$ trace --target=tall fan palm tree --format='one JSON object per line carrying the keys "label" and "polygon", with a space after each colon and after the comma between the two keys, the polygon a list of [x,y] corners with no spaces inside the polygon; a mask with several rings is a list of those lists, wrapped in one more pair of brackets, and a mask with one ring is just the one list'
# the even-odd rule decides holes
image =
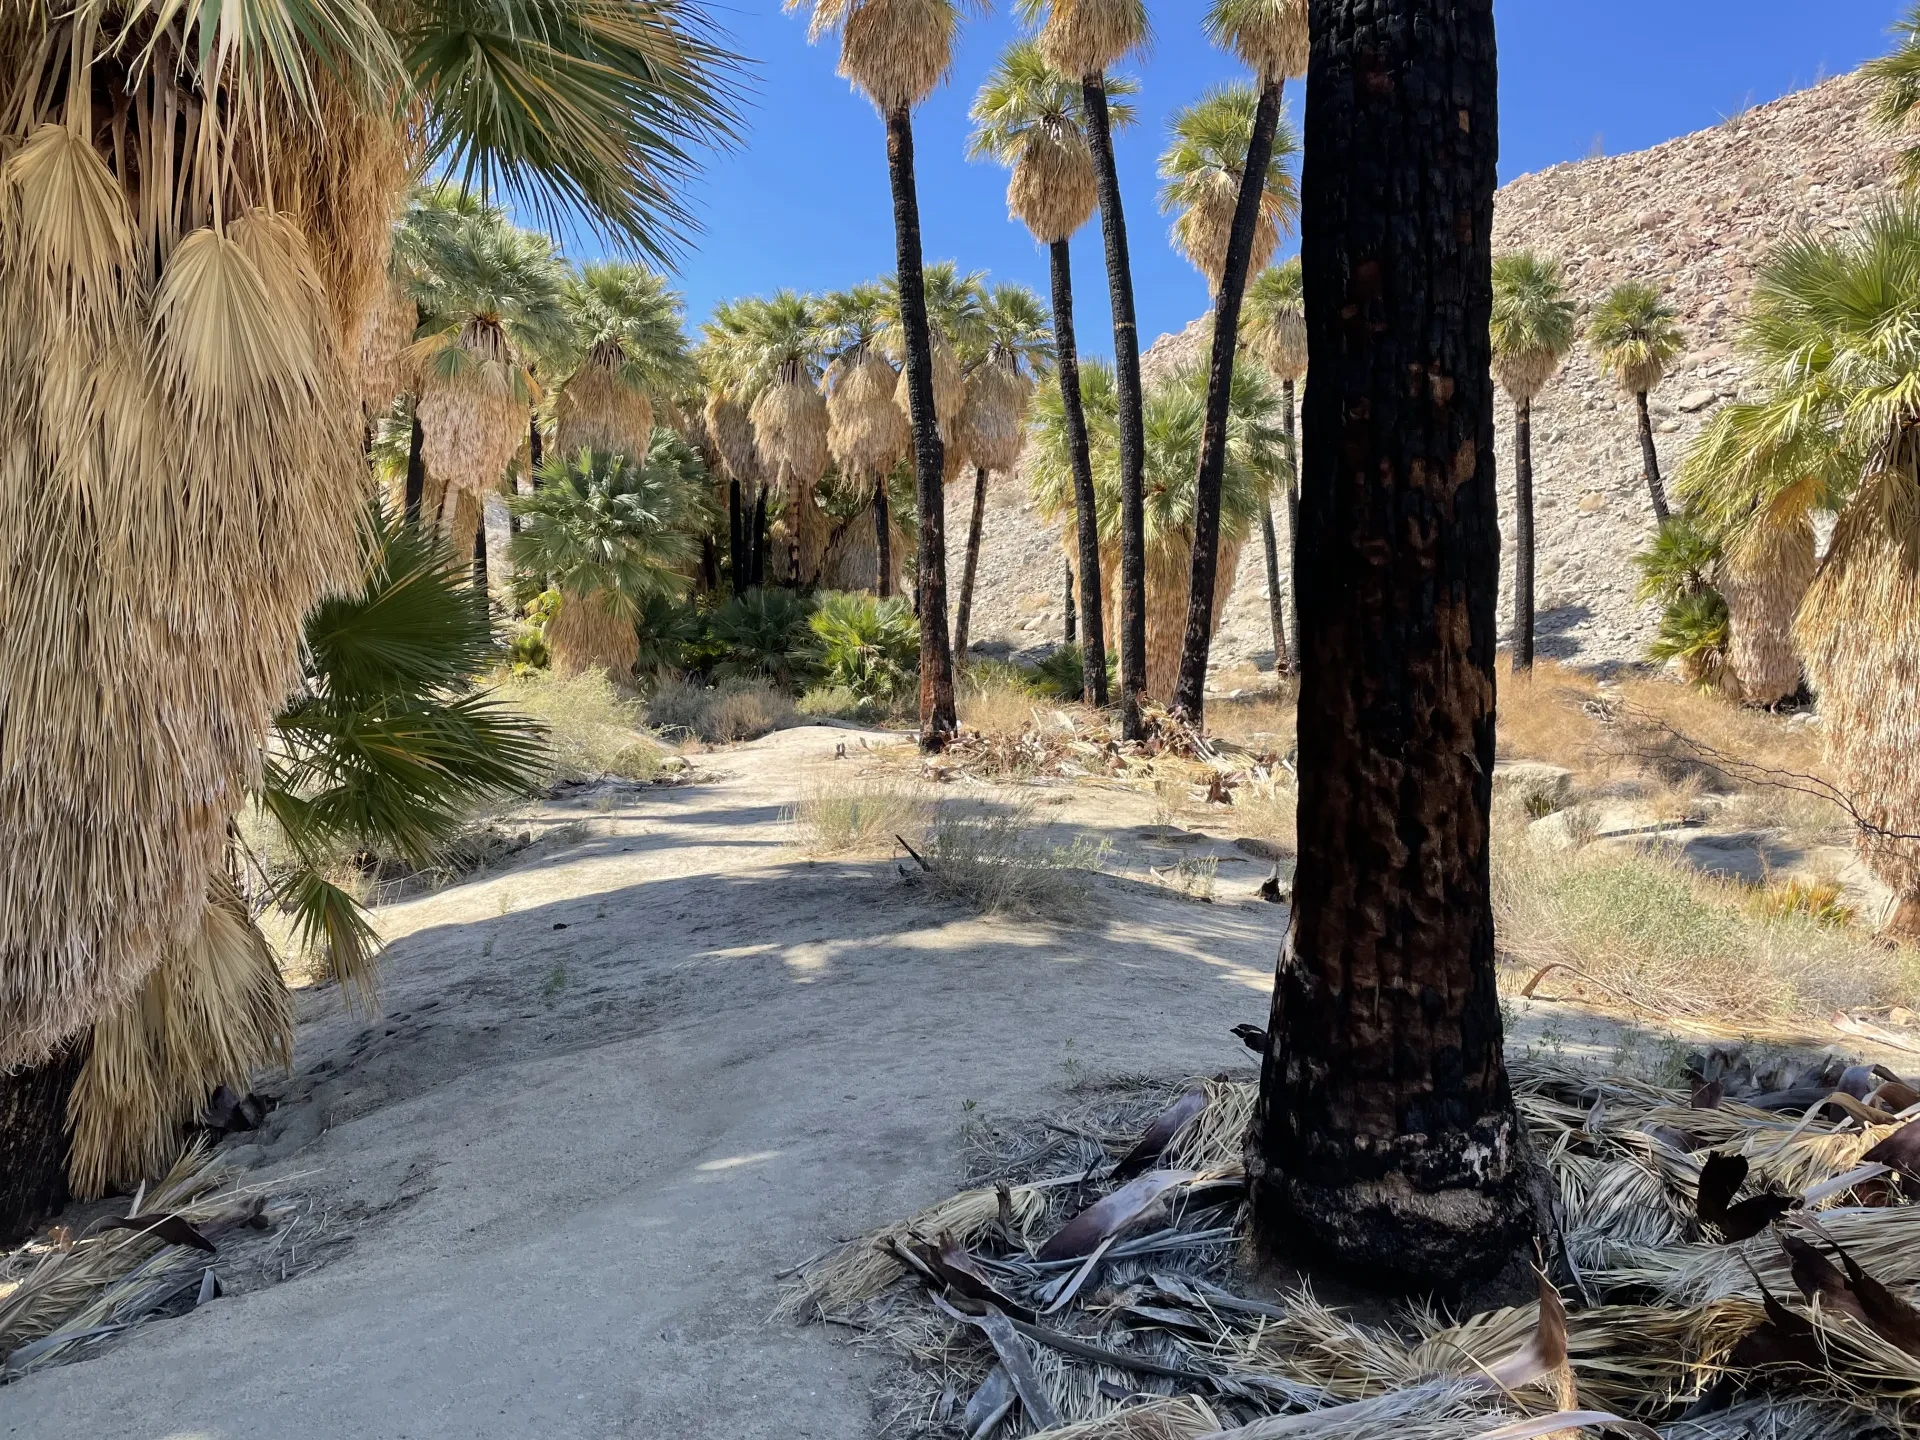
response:
{"label": "tall fan palm tree", "polygon": [[1176,212],[1172,241],[1206,277],[1216,298],[1210,364],[1208,424],[1199,456],[1198,489],[1181,666],[1173,707],[1197,723],[1203,718],[1205,676],[1211,641],[1218,556],[1217,494],[1227,451],[1227,406],[1243,295],[1249,270],[1265,266],[1298,213],[1298,195],[1285,163],[1299,148],[1278,110],[1279,82],[1258,92],[1245,85],[1223,86],[1175,115],[1170,126],[1172,142],[1161,158],[1162,210]]}
{"label": "tall fan palm tree", "polygon": [[993,285],[983,302],[982,340],[967,378],[965,399],[954,426],[955,444],[974,467],[974,488],[953,642],[957,660],[964,661],[981,541],[989,475],[1011,471],[1025,446],[1027,409],[1036,383],[1051,369],[1052,335],[1047,308],[1034,292],[1020,284]]}
{"label": "tall fan palm tree", "polygon": [[[627,0],[507,0],[487,6],[416,0],[373,6],[301,0],[252,7],[123,0],[110,8],[24,0],[0,11],[0,289],[9,427],[0,494],[12,518],[0,591],[0,827],[16,848],[0,882],[0,1091],[57,1093],[27,1071],[133,994],[151,971],[200,932],[227,825],[279,701],[298,680],[301,621],[318,597],[352,581],[360,557],[353,524],[368,486],[355,366],[366,312],[382,286],[391,228],[410,174],[445,172],[549,214],[568,206],[626,242],[664,247],[684,215],[676,194],[695,149],[730,130],[735,60],[712,42],[700,6]],[[12,1163],[42,1147],[24,1126],[7,1138],[0,1230],[45,1197],[45,1170]]]}
{"label": "tall fan palm tree", "polygon": [[1770,673],[1741,628],[1767,629],[1766,617],[1790,606],[1811,564],[1813,515],[1837,510],[1832,537],[1798,604],[1793,634],[1809,681],[1819,696],[1827,754],[1862,823],[1856,840],[1863,858],[1899,900],[1890,927],[1904,935],[1920,934],[1920,843],[1904,837],[1920,833],[1920,769],[1914,762],[1920,721],[1920,421],[1920,208],[1909,202],[1879,212],[1842,239],[1790,239],[1760,269],[1741,343],[1764,390],[1761,400],[1724,407],[1699,438],[1681,470],[1682,493],[1716,535],[1738,583],[1727,590],[1735,665],[1746,661],[1760,699],[1792,673],[1784,660]]}
{"label": "tall fan palm tree", "polygon": [[943,443],[936,414],[935,355],[929,326],[914,165],[912,111],[950,72],[963,0],[923,0],[911,5],[889,0],[783,0],[786,10],[811,10],[810,37],[816,40],[837,29],[840,36],[840,72],[873,102],[885,121],[896,240],[896,271],[907,386],[914,437],[919,548],[917,571],[921,616],[920,711],[921,745],[930,750],[940,749],[957,729],[953,687],[953,660],[947,623]]}
{"label": "tall fan palm tree", "polygon": [[1503,1059],[1488,862],[1494,707],[1498,535],[1490,357],[1491,241],[1499,130],[1494,6],[1483,0],[1313,0],[1312,52],[1305,96],[1302,252],[1313,381],[1305,398],[1302,496],[1299,862],[1246,1155],[1253,1238],[1268,1253],[1307,1255],[1409,1287],[1450,1286],[1503,1265],[1524,1242],[1534,1217],[1530,1169]]}
{"label": "tall fan palm tree", "polygon": [[[1920,5],[1915,5],[1891,28],[1898,41],[1893,52],[1869,61],[1861,72],[1877,84],[1872,117],[1884,131],[1895,134],[1910,133],[1920,115]],[[1920,145],[1910,145],[1900,153],[1900,180],[1908,191],[1920,186]]]}
{"label": "tall fan palm tree", "polygon": [[1119,656],[1123,737],[1137,740],[1143,735],[1139,704],[1146,677],[1147,597],[1144,502],[1143,390],[1139,366],[1140,344],[1125,218],[1114,153],[1105,72],[1149,43],[1150,27],[1145,0],[1019,0],[1018,11],[1026,22],[1041,20],[1037,41],[1042,56],[1055,71],[1081,79],[1082,122],[1094,166],[1115,335],[1115,374],[1119,402],[1121,505]]}
{"label": "tall fan palm tree", "polygon": [[[1023,223],[1048,248],[1056,364],[1072,466],[1079,587],[1079,626],[1086,704],[1105,707],[1107,701],[1106,630],[1098,523],[1080,386],[1071,273],[1071,236],[1084,226],[1099,205],[1095,163],[1083,126],[1084,100],[1081,84],[1051,67],[1031,40],[1009,46],[977,95],[971,113],[975,126],[968,153],[976,158],[992,158],[1010,167],[1008,213]],[[1138,93],[1135,81],[1111,73],[1104,79],[1110,130],[1132,124],[1135,110],[1125,97]]]}
{"label": "tall fan palm tree", "polygon": [[830,452],[842,475],[869,498],[873,516],[871,539],[849,548],[851,570],[868,568],[852,557],[870,552],[878,596],[890,598],[897,580],[895,536],[885,479],[907,452],[912,440],[911,420],[896,402],[898,375],[886,356],[884,342],[890,301],[883,285],[864,283],[823,297],[820,315],[831,360],[826,375]]}
{"label": "tall fan palm tree", "polygon": [[[1243,342],[1281,384],[1284,427],[1288,443],[1289,464],[1284,477],[1290,568],[1298,553],[1300,456],[1296,432],[1296,387],[1307,371],[1307,351],[1301,264],[1297,257],[1262,271],[1249,286],[1245,302],[1242,330]],[[1266,560],[1270,619],[1278,668],[1297,672],[1301,656],[1297,611],[1297,585],[1289,580],[1283,612],[1271,494],[1263,498],[1262,521]]]}
{"label": "tall fan palm tree", "polygon": [[1657,522],[1664,524],[1671,514],[1661,476],[1647,396],[1660,381],[1674,358],[1682,352],[1687,341],[1672,309],[1654,286],[1629,281],[1615,287],[1593,307],[1588,323],[1588,343],[1601,371],[1610,375],[1635,399],[1644,472]]}
{"label": "tall fan palm tree", "polygon": [[555,446],[564,454],[583,448],[614,450],[639,459],[646,455],[659,405],[693,385],[695,374],[684,331],[684,303],[659,274],[635,263],[615,261],[590,264],[566,280],[560,303],[572,330],[570,349],[579,358],[559,386],[555,400]]}
{"label": "tall fan palm tree", "polygon": [[1531,671],[1533,661],[1535,545],[1532,496],[1531,409],[1534,398],[1559,367],[1575,340],[1576,308],[1566,296],[1559,261],[1525,250],[1497,257],[1492,266],[1493,300],[1490,337],[1493,376],[1515,403],[1515,573],[1512,667],[1515,672]]}
{"label": "tall fan palm tree", "polygon": [[546,635],[556,671],[565,674],[600,668],[618,680],[628,677],[639,649],[635,621],[643,604],[653,596],[683,594],[689,582],[683,568],[696,552],[695,536],[704,518],[701,485],[689,481],[680,463],[683,443],[664,430],[645,457],[585,449],[546,459],[537,489],[511,503],[522,524],[513,541],[514,562],[525,570],[548,576],[562,598]]}

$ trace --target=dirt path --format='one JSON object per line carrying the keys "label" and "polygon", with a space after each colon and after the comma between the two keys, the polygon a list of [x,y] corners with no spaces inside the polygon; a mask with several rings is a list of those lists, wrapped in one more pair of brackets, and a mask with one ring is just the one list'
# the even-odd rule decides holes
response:
{"label": "dirt path", "polygon": [[[886,863],[807,862],[781,816],[806,776],[857,768],[832,756],[847,733],[807,727],[705,759],[699,784],[579,797],[570,809],[588,832],[474,882],[390,908],[386,1013],[372,1024],[341,1015],[335,995],[303,996],[297,1071],[261,1140],[236,1154],[315,1193],[305,1273],[145,1327],[99,1359],[45,1371],[0,1391],[0,1435],[155,1440],[334,1437],[857,1437],[870,1429],[875,1359],[765,1319],[777,1299],[773,1273],[815,1250],[946,1194],[957,1180],[964,1100],[991,1114],[1029,1114],[1060,1103],[1073,1078],[1116,1071],[1210,1072],[1248,1060],[1227,1027],[1262,1018],[1284,911],[1251,898],[1264,867],[1222,865],[1217,904],[1196,904],[1125,879],[1098,879],[1088,918],[1071,931],[979,918],[930,902]],[[1145,868],[1145,797],[1079,792],[1048,817],[1116,842],[1111,868]]]}

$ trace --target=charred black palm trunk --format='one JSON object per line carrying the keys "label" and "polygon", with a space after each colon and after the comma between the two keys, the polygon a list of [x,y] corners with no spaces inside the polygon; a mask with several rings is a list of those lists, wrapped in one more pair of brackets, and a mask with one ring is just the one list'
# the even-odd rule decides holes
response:
{"label": "charred black palm trunk", "polygon": [[1085,77],[1082,88],[1087,135],[1095,167],[1115,336],[1115,376],[1119,426],[1120,496],[1119,657],[1123,739],[1140,739],[1143,734],[1140,707],[1145,685],[1146,655],[1146,583],[1145,570],[1143,393],[1140,368],[1138,330],[1125,220],[1113,148],[1104,77],[1097,74]]}
{"label": "charred black palm trunk", "polygon": [[1286,631],[1291,638],[1290,669],[1298,675],[1302,661],[1302,649],[1298,612],[1298,562],[1300,527],[1299,503],[1301,468],[1301,449],[1296,432],[1296,404],[1295,381],[1283,381],[1284,425],[1291,461],[1285,496],[1288,531],[1288,573]]}
{"label": "charred black palm trunk", "polygon": [[403,507],[406,520],[417,526],[420,522],[424,497],[425,471],[423,456],[424,428],[416,412],[412,417],[407,465],[404,482]]}
{"label": "charred black palm trunk", "polygon": [[892,591],[892,544],[889,500],[886,477],[882,475],[876,482],[873,504],[878,566],[877,593],[880,598],[890,598]]}
{"label": "charred black palm trunk", "polygon": [[1657,522],[1663,526],[1670,517],[1670,509],[1665,494],[1651,420],[1647,392],[1641,391],[1635,393],[1638,435],[1642,451],[1644,472]]}
{"label": "charred black palm trunk", "polygon": [[1530,671],[1533,665],[1535,617],[1535,545],[1530,434],[1531,428],[1531,403],[1528,398],[1516,402],[1515,429],[1515,571],[1513,629],[1511,647],[1513,670],[1517,673]]}
{"label": "charred black palm trunk", "polygon": [[1260,518],[1266,580],[1270,626],[1277,673],[1284,674],[1291,670],[1291,660],[1284,620],[1284,605],[1280,582],[1278,547],[1271,495],[1263,495]]}
{"label": "charred black palm trunk", "polygon": [[1203,721],[1204,689],[1211,644],[1217,575],[1222,487],[1229,439],[1230,398],[1240,313],[1282,99],[1283,82],[1276,80],[1262,85],[1215,307],[1207,396],[1195,493],[1188,615],[1172,709],[1197,724]]}
{"label": "charred black palm trunk", "polygon": [[1078,619],[1075,598],[1074,573],[1071,560],[1063,559],[1063,645],[1076,646],[1078,637]]}
{"label": "charred black palm trunk", "polygon": [[943,482],[944,452],[935,413],[931,340],[926,308],[910,110],[901,104],[886,115],[888,159],[895,221],[899,299],[907,362],[906,370],[914,441],[919,537],[917,572],[921,629],[920,682],[920,739],[923,750],[940,750],[957,729],[952,658],[947,627],[946,549]]}
{"label": "charred black palm trunk", "polygon": [[76,1042],[41,1064],[9,1072],[0,1070],[0,1246],[10,1245],[23,1238],[42,1219],[58,1211],[67,1200],[68,1102],[84,1063],[86,1044]]}
{"label": "charred black palm trunk", "polygon": [[757,489],[751,516],[749,575],[749,587],[759,587],[765,585],[767,560],[770,547],[770,534],[767,513],[767,489],[763,483]]}
{"label": "charred black palm trunk", "polygon": [[745,592],[750,580],[750,561],[747,550],[747,518],[743,513],[743,501],[741,485],[737,478],[730,478],[728,485],[729,560],[732,589],[735,597]]}
{"label": "charred black palm trunk", "polygon": [[482,500],[481,512],[475,531],[472,555],[472,582],[476,590],[484,597],[488,592],[488,561],[485,510]]}
{"label": "charred black palm trunk", "polygon": [[961,587],[957,606],[953,645],[956,663],[964,664],[967,651],[972,601],[982,538],[982,530],[988,487],[988,474],[983,467],[975,465],[975,480]]}
{"label": "charred black palm trunk", "polygon": [[1493,0],[1322,0],[1314,6],[1306,104],[1302,234],[1312,386],[1307,394],[1300,557],[1299,862],[1247,1158],[1256,1237],[1268,1250],[1323,1259],[1382,1283],[1442,1287],[1501,1265],[1529,1232],[1532,1215],[1525,1151],[1502,1058],[1489,875],[1498,545],[1489,328],[1497,118]]}
{"label": "charred black palm trunk", "polygon": [[1086,678],[1083,698],[1090,706],[1103,707],[1108,703],[1106,676],[1106,639],[1096,498],[1091,468],[1089,442],[1078,369],[1069,241],[1059,240],[1050,244],[1050,271],[1058,376],[1069,443],[1074,490],[1076,537],[1079,579],[1079,627]]}

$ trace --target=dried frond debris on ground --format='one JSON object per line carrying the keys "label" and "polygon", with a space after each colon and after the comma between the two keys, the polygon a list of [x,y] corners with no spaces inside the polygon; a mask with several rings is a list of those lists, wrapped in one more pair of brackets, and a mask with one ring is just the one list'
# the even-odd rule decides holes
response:
{"label": "dried frond debris on ground", "polygon": [[1273,1440],[1290,1436],[1504,1440],[1604,1426],[1679,1440],[1920,1435],[1920,1140],[1920,1091],[1890,1072],[1827,1057],[1796,1069],[1720,1050],[1691,1057],[1688,1089],[1528,1056],[1511,1062],[1517,1100],[1553,1182],[1556,1217],[1538,1302],[1453,1319],[1418,1310],[1389,1323],[1361,1323],[1300,1291],[1261,1299],[1240,1270],[1241,1141],[1256,1089],[1251,1077],[1093,1087],[1068,1114],[1025,1125],[969,1124],[970,1190],[798,1268],[782,1310],[788,1318],[825,1319],[907,1356],[924,1382],[890,1434],[1095,1440]]}

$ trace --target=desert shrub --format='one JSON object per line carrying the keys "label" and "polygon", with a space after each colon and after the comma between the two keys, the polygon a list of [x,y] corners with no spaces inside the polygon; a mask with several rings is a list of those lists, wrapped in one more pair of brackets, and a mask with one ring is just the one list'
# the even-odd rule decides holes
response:
{"label": "desert shrub", "polygon": [[632,780],[651,780],[659,774],[667,752],[643,730],[643,708],[600,671],[590,670],[565,679],[545,670],[516,674],[504,680],[494,693],[505,705],[539,719],[549,730],[552,756],[546,782],[586,779],[609,775]]}
{"label": "desert shrub", "polygon": [[666,734],[684,734],[712,744],[752,739],[793,723],[797,714],[790,698],[763,679],[727,678],[710,685],[697,680],[670,675],[661,678],[648,696],[645,709],[648,724]]}
{"label": "desert shrub", "polygon": [[706,618],[693,601],[665,594],[653,594],[640,604],[636,618],[636,629],[639,646],[633,669],[643,675],[666,671],[701,670],[711,661],[707,653],[709,639]]}
{"label": "desert shrub", "polygon": [[850,783],[814,782],[805,786],[790,814],[804,849],[813,854],[841,854],[866,851],[891,852],[899,834],[920,834],[925,830],[931,804],[920,791],[876,779]]}
{"label": "desert shrub", "polygon": [[959,718],[964,725],[982,733],[995,734],[1017,733],[1031,724],[1036,700],[1019,668],[1004,663],[975,661],[968,664],[956,682],[956,705]]}
{"label": "desert shrub", "polygon": [[911,687],[917,672],[920,629],[907,602],[897,597],[882,599],[859,594],[834,592],[820,596],[808,623],[817,649],[816,669],[827,686],[845,689],[865,701],[887,701]]}
{"label": "desert shrub", "polygon": [[[1023,670],[1022,677],[1035,694],[1048,698],[1067,701],[1078,701],[1084,696],[1085,676],[1084,650],[1078,644],[1062,646]],[[1117,653],[1109,649],[1106,661],[1109,696],[1118,696]]]}
{"label": "desert shrub", "polygon": [[1794,879],[1771,883],[1757,890],[1750,903],[1755,914],[1764,919],[1803,917],[1823,926],[1840,927],[1851,924],[1855,918],[1854,908],[1842,902],[1843,887],[1836,879]]}
{"label": "desert shrub", "polygon": [[1089,846],[1058,847],[1032,838],[1035,822],[1032,806],[1022,805],[1009,810],[968,811],[946,804],[937,811],[921,851],[929,868],[924,877],[941,896],[988,914],[1009,913],[1044,919],[1069,918],[1080,911],[1089,897],[1088,874],[1098,869],[1100,852]]}
{"label": "desert shrub", "polygon": [[719,658],[712,671],[720,679],[760,679],[787,689],[796,689],[810,675],[813,652],[809,627],[810,607],[807,601],[791,591],[775,587],[753,589],[729,600],[710,615],[707,629]]}

